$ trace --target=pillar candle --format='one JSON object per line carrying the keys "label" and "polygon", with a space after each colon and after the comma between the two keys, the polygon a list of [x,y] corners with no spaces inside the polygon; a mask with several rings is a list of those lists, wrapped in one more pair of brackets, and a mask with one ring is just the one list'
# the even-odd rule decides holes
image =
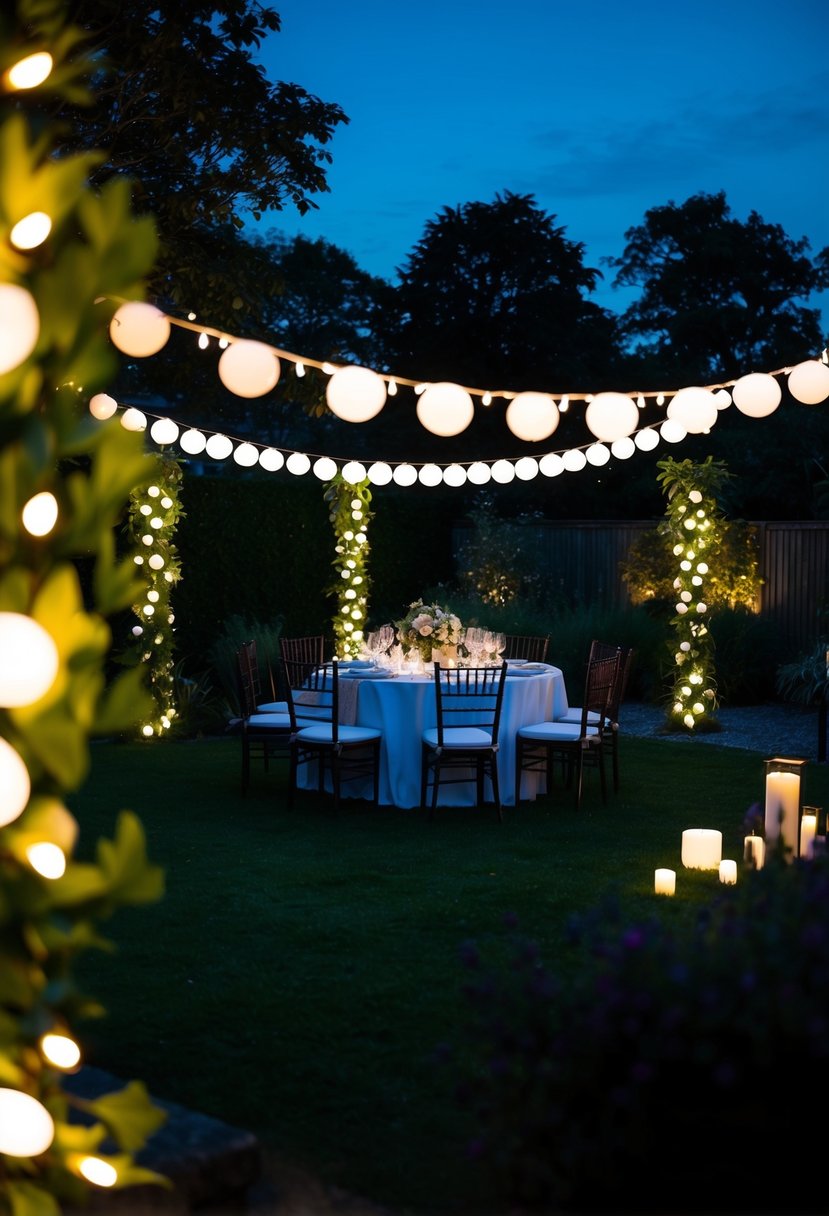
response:
{"label": "pillar candle", "polygon": [[676,875],[674,870],[666,868],[659,868],[655,870],[655,893],[674,896],[675,892],[675,887]]}
{"label": "pillar candle", "polygon": [[744,858],[747,864],[751,865],[758,870],[763,868],[765,857],[765,842],[763,837],[753,834],[744,838]]}
{"label": "pillar candle", "polygon": [[799,856],[802,858],[812,858],[817,825],[817,814],[804,810],[801,820],[800,829],[800,845]]}
{"label": "pillar candle", "polygon": [[681,860],[683,865],[688,868],[709,869],[717,869],[722,855],[722,834],[719,830],[699,828],[685,829],[682,834]]}
{"label": "pillar candle", "polygon": [[772,847],[782,833],[784,843],[792,856],[797,855],[800,795],[800,777],[798,773],[770,770],[766,777],[765,814],[765,836],[768,846]]}
{"label": "pillar candle", "polygon": [[721,883],[732,885],[736,883],[737,879],[737,866],[735,860],[722,859],[719,864],[719,879]]}

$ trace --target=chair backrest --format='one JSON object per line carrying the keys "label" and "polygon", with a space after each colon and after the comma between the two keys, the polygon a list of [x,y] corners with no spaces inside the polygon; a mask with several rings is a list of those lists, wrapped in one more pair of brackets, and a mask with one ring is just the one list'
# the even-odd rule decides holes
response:
{"label": "chair backrest", "polygon": [[630,672],[635,653],[635,648],[628,646],[621,646],[592,640],[588,661],[600,658],[611,658],[617,654],[620,660],[615,684],[608,705],[607,716],[612,723],[618,722],[620,708],[626,693]]}
{"label": "chair backrest", "polygon": [[280,652],[283,659],[295,662],[300,662],[321,664],[325,662],[325,638],[323,634],[310,636],[280,639]]}
{"label": "chair backrest", "polygon": [[439,662],[434,662],[438,745],[443,746],[445,729],[477,727],[490,733],[493,743],[497,743],[507,666],[505,661],[498,666],[480,667],[442,667]]}
{"label": "chair backrest", "polygon": [[599,737],[602,732],[589,728],[591,714],[597,714],[601,723],[608,719],[610,702],[618,676],[621,661],[619,649],[614,649],[613,656],[598,658],[591,658],[588,663],[581,719],[580,738]]}
{"label": "chair backrest", "polygon": [[549,643],[549,636],[532,636],[512,635],[506,634],[505,639],[505,645],[503,653],[503,658],[522,659],[533,662],[546,662]]}
{"label": "chair backrest", "polygon": [[337,661],[321,662],[314,660],[288,658],[283,650],[283,669],[285,675],[291,726],[294,731],[310,723],[321,723],[330,725],[332,729],[332,739],[335,743],[338,738],[339,692],[339,674]]}
{"label": "chair backrest", "polygon": [[243,718],[247,718],[256,712],[257,704],[260,699],[259,676],[256,658],[255,642],[250,641],[243,643],[236,652],[236,671],[240,713]]}

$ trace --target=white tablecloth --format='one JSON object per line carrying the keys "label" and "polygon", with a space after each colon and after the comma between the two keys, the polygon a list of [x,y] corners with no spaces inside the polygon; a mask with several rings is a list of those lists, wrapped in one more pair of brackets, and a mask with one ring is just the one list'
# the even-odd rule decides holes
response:
{"label": "white tablecloth", "polygon": [[[379,799],[381,804],[412,808],[420,806],[421,756],[422,731],[437,724],[433,677],[401,675],[386,679],[358,679],[356,722],[360,725],[378,728],[382,733]],[[541,673],[519,676],[507,673],[499,734],[498,771],[502,805],[514,805],[515,735],[519,727],[561,716],[568,708],[564,677],[560,669],[548,665]],[[438,805],[475,805],[475,783],[471,782],[441,786]],[[539,791],[539,775],[528,773],[522,777],[521,798],[534,799]],[[342,791],[344,796],[371,798],[371,783],[347,782]],[[301,771],[299,777],[301,784],[315,785],[315,774]],[[341,686],[356,680],[353,676],[341,677]],[[487,798],[492,796],[487,781]]]}

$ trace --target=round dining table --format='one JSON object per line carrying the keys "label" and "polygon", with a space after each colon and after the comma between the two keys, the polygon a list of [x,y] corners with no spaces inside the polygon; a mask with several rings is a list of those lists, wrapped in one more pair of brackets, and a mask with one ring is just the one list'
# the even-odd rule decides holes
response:
{"label": "round dining table", "polygon": [[[419,808],[421,787],[421,737],[424,730],[436,725],[436,696],[432,674],[368,674],[360,670],[340,673],[341,720],[378,729],[382,734],[380,758],[379,803],[404,808]],[[562,716],[568,708],[565,680],[561,670],[549,664],[509,665],[505,683],[499,734],[498,773],[502,806],[514,805],[515,735],[520,727]],[[439,789],[438,805],[476,805],[476,788],[472,774],[469,781],[443,785]],[[526,773],[522,779],[521,798],[531,800],[544,790],[544,774]],[[371,780],[348,782],[343,789],[343,797],[372,798]],[[300,783],[311,788],[315,783],[315,773],[302,773]],[[485,797],[492,798],[491,784],[487,780]],[[347,687],[356,683],[356,694]]]}

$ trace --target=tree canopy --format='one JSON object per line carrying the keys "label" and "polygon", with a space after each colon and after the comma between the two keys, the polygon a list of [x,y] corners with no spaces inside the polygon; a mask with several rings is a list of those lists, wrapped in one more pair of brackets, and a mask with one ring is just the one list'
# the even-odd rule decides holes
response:
{"label": "tree canopy", "polygon": [[303,213],[316,205],[313,195],[327,191],[326,166],[332,161],[328,145],[338,125],[349,121],[339,105],[318,99],[296,84],[270,80],[254,56],[265,38],[281,29],[277,11],[254,0],[183,0],[160,4],[155,0],[65,0],[65,17],[86,32],[86,53],[94,64],[92,104],[84,106],[61,99],[43,116],[62,123],[62,152],[101,147],[105,156],[92,181],[99,186],[114,174],[128,173],[134,181],[134,205],[139,212],[155,214],[162,247],[148,289],[157,300],[206,311],[214,325],[226,325],[246,307],[256,314],[262,286],[261,265],[248,277],[227,255],[226,233],[241,231],[246,217],[293,206]]}
{"label": "tree canopy", "polygon": [[636,347],[645,367],[659,375],[668,373],[687,382],[711,383],[755,370],[768,370],[812,356],[823,346],[819,312],[804,305],[810,294],[829,285],[826,257],[810,258],[808,239],[790,239],[779,224],[768,224],[753,210],[745,222],[734,219],[724,193],[693,195],[680,206],[673,202],[647,210],[643,223],[626,231],[624,253],[608,262],[618,270],[614,284],[641,288],[641,296],[621,316],[622,335]]}

